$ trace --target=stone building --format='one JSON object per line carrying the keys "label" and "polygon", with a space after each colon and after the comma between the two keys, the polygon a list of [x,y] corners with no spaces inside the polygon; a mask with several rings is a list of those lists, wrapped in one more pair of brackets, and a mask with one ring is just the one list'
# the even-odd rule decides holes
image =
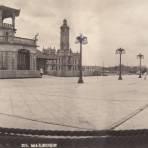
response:
{"label": "stone building", "polygon": [[[19,16],[20,12],[20,10],[4,6],[0,6],[0,78],[14,78],[21,77],[19,78],[30,77],[39,77],[39,71],[36,70],[36,61],[37,45],[36,46],[37,37],[36,39],[37,36],[33,39],[24,38],[15,36],[16,31],[15,22],[15,18]],[[12,19],[12,23],[11,24],[5,23],[5,19],[8,19],[6,18],[10,18]]]}
{"label": "stone building", "polygon": [[[38,52],[37,61],[38,69],[41,68],[44,70],[44,74],[48,74],[50,75],[67,77],[74,76],[79,76],[79,64],[80,54],[77,52],[73,52],[70,47],[69,44],[69,35],[70,35],[69,31],[69,27],[67,24],[67,20],[64,19],[63,22],[62,26],[60,28],[60,49],[56,50],[55,48],[46,48],[48,49],[43,48],[42,52],[40,51]],[[98,71],[97,66],[83,66],[82,71],[83,69],[83,75],[86,76],[90,76],[97,75]]]}
{"label": "stone building", "polygon": [[47,63],[51,63],[49,62],[53,63],[51,67],[52,67],[52,71],[54,68],[53,69],[54,65],[54,61],[56,61],[57,57],[55,54],[55,52],[53,52],[54,50],[47,49],[43,49],[42,53],[40,50],[37,50],[37,70],[43,69],[43,71],[44,73],[42,74],[48,74],[49,70],[49,64]]}
{"label": "stone building", "polygon": [[67,24],[67,20],[64,19],[63,22],[62,26],[60,28],[60,49],[56,50],[54,47],[54,49],[50,48],[46,49],[43,49],[43,53],[47,55],[50,55],[51,57],[55,57],[54,59],[50,60],[48,60],[47,65],[47,71],[49,75],[62,76],[78,76],[79,72],[79,57],[80,57],[79,53],[75,53],[70,49],[69,44],[69,26]]}

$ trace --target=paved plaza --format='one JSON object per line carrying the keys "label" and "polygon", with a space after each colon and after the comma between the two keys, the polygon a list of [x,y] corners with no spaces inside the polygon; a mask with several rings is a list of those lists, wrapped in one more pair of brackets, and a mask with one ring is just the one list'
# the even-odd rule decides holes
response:
{"label": "paved plaza", "polygon": [[[70,78],[58,77],[44,76],[43,78],[25,79],[0,79],[0,127],[19,128],[35,129],[62,130],[82,130],[81,128],[92,129],[96,130],[107,129],[116,123],[117,123],[135,111],[135,110],[148,103],[148,80],[138,79],[137,76],[124,76],[122,81],[117,81],[117,76],[97,77],[84,77],[85,84],[77,84],[78,78]],[[147,108],[138,114],[115,129],[137,129],[148,128],[148,108]],[[74,126],[79,128],[75,128],[56,125],[50,125],[51,122],[61,124]],[[35,120],[31,121],[30,119]],[[36,122],[41,121],[43,122]]]}

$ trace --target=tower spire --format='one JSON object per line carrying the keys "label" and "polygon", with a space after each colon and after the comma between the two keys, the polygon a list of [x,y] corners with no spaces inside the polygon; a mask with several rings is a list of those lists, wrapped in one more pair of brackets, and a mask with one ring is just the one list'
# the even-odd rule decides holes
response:
{"label": "tower spire", "polygon": [[60,49],[63,50],[69,50],[69,26],[67,25],[67,21],[65,18],[63,21],[63,24],[60,29],[61,29],[60,40]]}

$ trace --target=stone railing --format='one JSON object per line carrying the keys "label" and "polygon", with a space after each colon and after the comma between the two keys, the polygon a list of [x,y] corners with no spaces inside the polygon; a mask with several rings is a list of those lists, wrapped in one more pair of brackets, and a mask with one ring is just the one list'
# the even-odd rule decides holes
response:
{"label": "stone railing", "polygon": [[0,43],[4,43],[15,44],[21,45],[32,46],[36,46],[36,44],[35,40],[31,39],[18,37],[10,36],[0,36]]}
{"label": "stone railing", "polygon": [[0,27],[9,28],[13,29],[13,28],[12,24],[4,23],[0,23]]}

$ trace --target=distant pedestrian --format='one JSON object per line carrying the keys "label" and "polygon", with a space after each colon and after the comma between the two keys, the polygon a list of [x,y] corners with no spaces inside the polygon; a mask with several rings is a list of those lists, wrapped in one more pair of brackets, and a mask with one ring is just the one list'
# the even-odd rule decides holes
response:
{"label": "distant pedestrian", "polygon": [[144,80],[148,79],[147,78],[147,71],[142,75],[144,76]]}
{"label": "distant pedestrian", "polygon": [[43,68],[40,68],[40,74],[42,78],[43,75]]}

